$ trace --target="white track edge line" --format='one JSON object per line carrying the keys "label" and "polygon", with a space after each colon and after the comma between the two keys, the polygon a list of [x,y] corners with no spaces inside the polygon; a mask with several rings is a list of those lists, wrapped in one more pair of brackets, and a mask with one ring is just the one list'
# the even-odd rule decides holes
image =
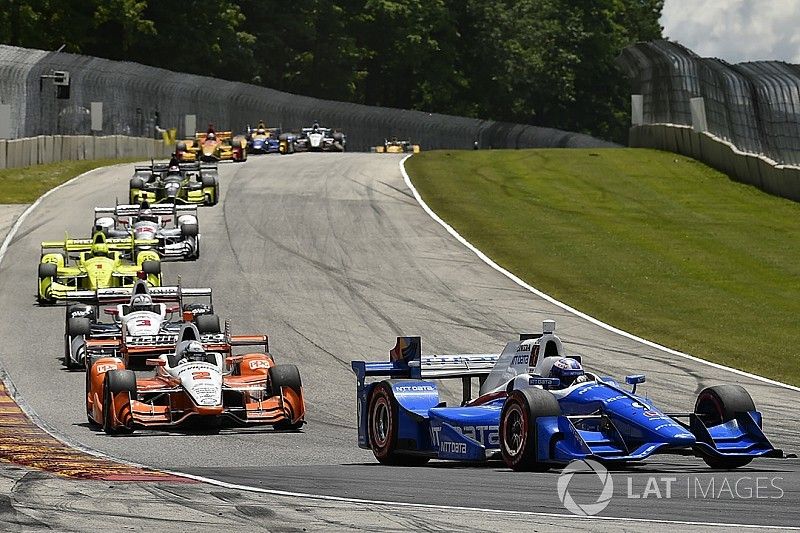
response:
{"label": "white track edge line", "polygon": [[519,286],[572,314],[611,332],[667,353],[715,368],[796,392],[800,392],[800,387],[794,386],[741,370],[709,361],[684,353],[645,339],[615,327],[576,309],[558,300],[527,283],[517,276],[499,265],[461,235],[451,226],[436,214],[425,202],[413,184],[405,168],[405,162],[414,154],[409,154],[399,161],[399,168],[406,184],[413,194],[416,200],[423,209],[431,218],[444,227],[446,231],[471,251],[486,264],[506,277]]}
{"label": "white track edge line", "polygon": [[[800,527],[708,522],[678,521],[625,517],[614,517],[600,516],[584,517],[568,514],[521,511],[399,502],[330,496],[262,488],[236,484],[196,475],[149,466],[111,456],[93,448],[74,442],[44,422],[19,394],[7,372],[0,365],[0,379],[17,404],[35,424],[48,434],[67,445],[94,456],[113,460],[132,466],[159,471],[176,476],[230,489],[274,495],[327,501],[424,509],[450,510],[524,516],[536,516],[552,518],[613,521],[720,527],[734,527],[754,529],[783,530],[796,530],[800,531]],[[0,264],[12,240],[25,218],[50,194],[80,178],[107,167],[98,167],[77,176],[44,193],[20,215],[6,236],[0,248]],[[401,160],[400,169],[407,184],[422,207],[438,222],[480,257],[513,280],[517,277],[495,264],[437,216],[422,200],[417,191],[412,185],[403,165],[410,155]],[[563,304],[563,308],[579,314],[580,313]],[[539,291],[530,287],[535,294]],[[551,298],[541,293],[547,299]]]}

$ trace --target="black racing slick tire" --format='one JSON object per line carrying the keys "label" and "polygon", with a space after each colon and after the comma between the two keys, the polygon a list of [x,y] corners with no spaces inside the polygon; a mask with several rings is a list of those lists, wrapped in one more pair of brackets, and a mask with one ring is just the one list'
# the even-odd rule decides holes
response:
{"label": "black racing slick tire", "polygon": [[552,393],[539,389],[513,390],[509,395],[501,411],[500,424],[500,447],[503,460],[508,467],[516,471],[547,471],[551,465],[537,460],[539,448],[550,444],[538,442],[536,431],[536,420],[540,417],[558,416],[562,413],[560,407]]}
{"label": "black racing slick tire", "polygon": [[195,323],[199,332],[202,334],[216,334],[221,332],[219,316],[213,314],[203,314],[195,317]]}
{"label": "black racing slick tire", "polygon": [[185,237],[193,237],[198,235],[199,229],[197,224],[181,224],[180,228],[181,230],[181,234]]}
{"label": "black racing slick tire", "polygon": [[67,328],[68,335],[71,337],[89,335],[91,331],[91,322],[89,318],[81,317],[72,317],[68,319]]}
{"label": "black racing slick tire", "polygon": [[133,179],[132,177],[129,183],[129,187],[131,190],[136,189],[141,189],[143,188],[145,184],[144,180],[138,177],[134,177]]}
{"label": "black racing slick tire", "polygon": [[142,271],[147,274],[158,275],[161,273],[161,265],[160,261],[155,261],[147,260],[142,262]]}
{"label": "black racing slick tire", "polygon": [[52,263],[40,263],[38,267],[38,278],[43,279],[50,277],[55,277],[57,274],[58,268],[56,264]]}
{"label": "black racing slick tire", "polygon": [[203,187],[213,187],[217,186],[218,182],[217,178],[214,176],[207,175],[203,174],[201,174],[201,182]]}
{"label": "black racing slick tire", "polygon": [[[733,384],[726,384],[709,387],[701,391],[697,398],[694,411],[701,419],[706,426],[716,426],[735,419],[739,415],[756,410],[752,397],[742,386]],[[747,465],[752,461],[752,457],[720,457],[703,455],[703,459],[710,468],[727,469],[733,469]]]}
{"label": "black racing slick tire", "polygon": [[128,392],[131,396],[135,396],[137,390],[135,373],[130,370],[111,370],[106,373],[103,390],[103,428],[104,432],[111,435],[116,434],[124,434],[131,433],[133,429],[132,425],[120,425],[114,426],[113,419],[112,395],[119,393]]}
{"label": "black racing slick tire", "polygon": [[[298,394],[302,394],[302,384],[299,369],[294,365],[288,364],[274,366],[269,368],[270,393],[274,395],[283,387],[289,388]],[[293,423],[288,420],[286,420],[273,425],[276,430],[286,431],[297,430],[301,428],[305,422],[303,420]]]}
{"label": "black racing slick tire", "polygon": [[396,466],[420,466],[428,462],[430,458],[425,456],[405,454],[399,451],[397,444],[398,440],[399,408],[397,401],[394,396],[389,382],[383,381],[374,386],[368,400],[368,439],[375,458],[382,464]]}

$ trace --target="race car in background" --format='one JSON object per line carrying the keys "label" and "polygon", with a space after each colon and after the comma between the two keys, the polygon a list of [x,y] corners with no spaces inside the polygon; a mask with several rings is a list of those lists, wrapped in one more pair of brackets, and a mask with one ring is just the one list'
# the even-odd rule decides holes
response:
{"label": "race car in background", "polygon": [[[161,266],[159,254],[155,250],[147,249],[135,253],[136,247],[157,246],[158,240],[137,240],[131,236],[127,238],[108,238],[101,232],[96,232],[91,239],[66,239],[62,241],[47,241],[41,243],[42,254],[38,269],[37,300],[42,305],[51,304],[64,299],[67,293],[79,290],[92,290],[111,287],[132,287],[138,279],[143,279],[153,286],[161,285]],[[124,256],[133,256],[133,262],[125,260]]]}
{"label": "race car in background", "polygon": [[199,145],[196,139],[186,139],[177,141],[175,149],[175,154],[179,161],[183,163],[184,162],[192,163],[198,161],[198,155]]}
{"label": "race car in background", "polygon": [[247,158],[247,140],[241,136],[232,136],[232,132],[228,131],[219,132],[197,133],[195,137],[197,145],[197,159],[204,162],[230,161],[237,162],[244,162]]}
{"label": "race car in background", "polygon": [[[610,378],[583,372],[579,356],[567,355],[560,339],[555,334],[555,321],[543,322],[543,333],[521,335],[519,341],[509,342],[501,354],[421,356],[420,337],[399,337],[387,363],[355,361],[351,365],[357,377],[358,446],[370,449],[381,464],[420,465],[432,458],[477,462],[499,457],[513,470],[545,470],[581,458],[613,463],[637,462],[657,453],[699,456],[712,468],[741,468],[757,457],[785,457],[782,451],[774,447],[761,429],[762,418],[746,390],[737,385],[712,386],[700,391],[692,413],[664,413],[649,399],[635,394],[637,385],[645,382],[644,375],[628,375],[625,382],[633,387],[627,391]],[[464,384],[464,402],[451,408],[441,402],[437,384],[430,379],[460,378]],[[483,380],[478,398],[471,399],[470,382],[474,376]],[[384,376],[391,379],[367,383],[367,377]]]}
{"label": "race car in background", "polygon": [[260,154],[279,153],[280,149],[280,138],[281,132],[280,128],[268,128],[261,123],[253,130],[248,125],[248,143],[247,148],[250,154]]}
{"label": "race car in background", "polygon": [[346,145],[346,136],[341,132],[335,131],[330,128],[323,128],[317,122],[311,128],[303,128],[294,141],[294,147],[295,151],[327,151],[344,152]]}
{"label": "race car in background", "polygon": [[158,241],[157,245],[140,245],[134,249],[134,254],[146,249],[156,249],[161,259],[196,260],[200,252],[200,236],[196,205],[164,204],[149,205],[146,201],[139,205],[118,205],[112,208],[96,207],[93,231],[101,231],[109,238],[128,238],[132,235],[136,241]]}
{"label": "race car in background", "polygon": [[[101,357],[94,359],[87,373],[85,402],[88,421],[93,427],[101,427],[108,434],[131,433],[135,428],[174,427],[194,422],[201,427],[217,428],[225,420],[241,425],[268,424],[279,430],[298,430],[305,422],[305,408],[299,371],[295,365],[276,365],[270,354],[267,335],[231,335],[228,323],[223,334],[202,335],[194,323],[186,323],[170,342],[164,342],[160,335],[152,340],[151,350],[155,353],[146,363],[156,368],[153,377],[140,378],[117,357]],[[234,350],[258,346],[261,350],[235,354]]]}
{"label": "race car in background", "polygon": [[284,132],[279,135],[279,141],[278,152],[282,155],[286,155],[295,153],[295,144],[298,138],[298,134],[290,132]]}
{"label": "race car in background", "polygon": [[136,166],[134,174],[129,183],[129,200],[131,204],[140,204],[146,201],[150,204],[163,203],[189,203],[213,206],[219,201],[219,182],[218,171],[216,163],[202,163],[196,162],[173,165],[166,163],[153,163],[149,165]]}
{"label": "race car in background", "polygon": [[396,136],[389,139],[385,139],[383,145],[374,146],[373,150],[377,153],[419,153],[421,150],[420,145],[416,144],[412,144],[410,140],[398,140]]}
{"label": "race car in background", "polygon": [[[189,288],[178,286],[150,287],[140,280],[131,288],[113,288],[70,292],[66,294],[66,312],[64,334],[64,365],[69,369],[84,369],[91,366],[91,359],[103,356],[121,357],[129,368],[144,368],[148,353],[138,357],[136,340],[161,335],[176,335],[185,322],[195,323],[202,334],[215,334],[221,331],[218,317],[213,312],[212,292],[210,288]],[[87,341],[93,344],[87,353]]]}

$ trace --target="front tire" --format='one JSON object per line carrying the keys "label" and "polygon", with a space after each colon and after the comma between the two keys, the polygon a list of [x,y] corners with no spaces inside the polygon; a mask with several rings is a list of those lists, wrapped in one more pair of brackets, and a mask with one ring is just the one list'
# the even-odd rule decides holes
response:
{"label": "front tire", "polygon": [[[711,386],[699,392],[695,406],[694,412],[700,416],[704,424],[710,427],[722,424],[735,419],[739,415],[756,410],[752,397],[742,386],[733,384]],[[702,456],[703,460],[709,467],[717,469],[734,469],[747,465],[752,461],[753,457],[726,457]]]}
{"label": "front tire", "polygon": [[114,425],[114,417],[115,407],[112,400],[114,395],[121,393],[129,393],[131,396],[136,394],[136,380],[135,373],[130,370],[111,370],[106,373],[104,382],[103,393],[103,428],[104,432],[110,435],[119,434],[130,434],[133,430],[132,421],[128,419],[125,423],[118,425]]}
{"label": "front tire", "polygon": [[503,460],[508,467],[516,471],[547,471],[551,465],[545,462],[537,461],[539,448],[548,444],[538,442],[536,430],[536,422],[539,417],[558,416],[562,413],[557,401],[551,393],[540,389],[525,389],[511,392],[506,401],[501,412],[500,429],[500,447]]}
{"label": "front tire", "polygon": [[[291,388],[297,395],[302,395],[302,384],[300,374],[298,369],[295,365],[287,364],[273,366],[269,368],[270,390],[273,395],[278,393],[281,387]],[[294,423],[289,420],[285,420],[273,425],[276,430],[298,430],[305,424],[304,420],[300,420]]]}

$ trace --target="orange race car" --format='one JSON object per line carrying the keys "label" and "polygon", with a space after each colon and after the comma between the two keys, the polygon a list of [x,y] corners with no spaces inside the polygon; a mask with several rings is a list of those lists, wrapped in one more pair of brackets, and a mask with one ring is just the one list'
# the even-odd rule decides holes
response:
{"label": "orange race car", "polygon": [[[133,371],[126,368],[123,357],[107,356],[111,340],[87,340],[87,359],[92,361],[86,380],[86,410],[89,423],[109,434],[129,433],[138,427],[174,427],[193,421],[202,426],[216,428],[225,419],[241,425],[270,424],[280,430],[297,430],[304,424],[305,407],[299,370],[293,365],[276,365],[268,350],[268,337],[264,335],[230,335],[228,323],[224,333],[200,334],[195,324],[186,322],[177,335],[158,335],[138,338],[126,347],[140,355],[146,351],[153,356],[146,362],[155,368],[155,376],[138,379]],[[264,350],[255,353],[233,354],[235,347],[260,346]],[[91,357],[94,351],[100,353],[100,357]]]}
{"label": "orange race car", "polygon": [[195,136],[197,148],[196,156],[199,160],[208,162],[229,160],[236,162],[244,162],[247,158],[247,140],[242,136],[232,136],[232,132],[228,131],[218,132],[197,133]]}

